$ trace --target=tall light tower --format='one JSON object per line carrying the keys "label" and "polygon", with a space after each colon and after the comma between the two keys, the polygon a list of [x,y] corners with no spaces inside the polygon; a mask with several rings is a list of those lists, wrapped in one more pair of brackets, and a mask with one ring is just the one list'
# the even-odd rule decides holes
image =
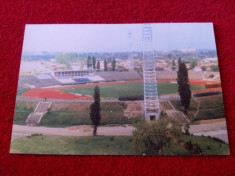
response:
{"label": "tall light tower", "polygon": [[160,114],[159,103],[158,97],[157,84],[155,66],[155,61],[153,48],[152,43],[152,29],[151,24],[143,24],[142,27],[142,34],[143,54],[143,71],[144,91],[144,115],[147,121],[151,120],[158,119]]}
{"label": "tall light tower", "polygon": [[129,70],[134,70],[133,54],[132,43],[132,33],[130,29],[128,32],[128,56],[129,54],[128,58],[129,66]]}

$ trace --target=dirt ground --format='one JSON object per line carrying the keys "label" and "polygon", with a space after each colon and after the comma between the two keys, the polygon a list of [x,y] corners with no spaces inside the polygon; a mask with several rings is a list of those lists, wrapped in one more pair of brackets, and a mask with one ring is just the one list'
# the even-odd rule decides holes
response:
{"label": "dirt ground", "polygon": [[131,118],[143,115],[140,113],[142,112],[141,107],[141,105],[142,101],[127,101],[125,102],[127,106],[126,110],[125,108],[124,111],[124,116],[128,117],[126,118]]}
{"label": "dirt ground", "polygon": [[37,104],[37,102],[33,102],[23,101],[16,101],[16,104],[27,107],[28,108],[36,108]]}
{"label": "dirt ground", "polygon": [[55,111],[63,109],[67,109],[71,111],[83,111],[90,107],[91,103],[85,102],[81,102],[83,103],[53,103],[51,107],[51,110]]}
{"label": "dirt ground", "polygon": [[226,121],[226,119],[224,118],[219,118],[217,119],[203,120],[201,120],[193,122],[192,126],[193,125],[207,124],[211,123],[222,122]]}

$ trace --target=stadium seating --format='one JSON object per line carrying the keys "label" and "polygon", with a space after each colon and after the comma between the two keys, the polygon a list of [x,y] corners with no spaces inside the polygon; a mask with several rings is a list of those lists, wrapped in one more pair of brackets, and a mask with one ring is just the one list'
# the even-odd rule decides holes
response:
{"label": "stadium seating", "polygon": [[96,74],[101,77],[106,81],[120,81],[137,80],[141,80],[142,78],[140,74],[138,72],[134,71],[125,71],[121,72],[115,71],[99,71],[101,72],[97,72]]}
{"label": "stadium seating", "polygon": [[60,82],[59,82],[55,79],[48,75],[46,78],[40,79],[36,76],[34,75],[23,75],[25,76],[20,76],[19,78],[18,85],[18,89],[17,87],[18,92],[23,92],[27,90],[27,89],[34,88],[38,88],[51,86],[60,85]]}
{"label": "stadium seating", "polygon": [[87,78],[74,78],[75,79],[72,79],[78,83],[86,83],[91,81]]}

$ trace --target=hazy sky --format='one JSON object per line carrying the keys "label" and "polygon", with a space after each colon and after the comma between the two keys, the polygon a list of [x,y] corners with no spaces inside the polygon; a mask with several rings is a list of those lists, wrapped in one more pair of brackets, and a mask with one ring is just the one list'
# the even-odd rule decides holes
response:
{"label": "hazy sky", "polygon": [[[34,51],[38,52],[45,51],[79,52],[105,52],[128,51],[131,42],[133,51],[142,50],[142,24],[84,24],[74,24],[46,25],[42,25],[26,25],[23,48],[23,51],[30,52]],[[187,49],[191,48],[200,49],[215,49],[215,43],[213,27],[212,23],[159,23],[157,24],[152,24],[153,38],[153,47],[157,50],[164,50]],[[128,37],[128,32],[131,32],[131,37]]]}

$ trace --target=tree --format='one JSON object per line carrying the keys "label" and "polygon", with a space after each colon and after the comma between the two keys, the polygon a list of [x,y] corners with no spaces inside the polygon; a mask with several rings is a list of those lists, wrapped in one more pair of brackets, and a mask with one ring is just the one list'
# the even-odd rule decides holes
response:
{"label": "tree", "polygon": [[112,71],[115,71],[116,63],[115,57],[112,61]]}
{"label": "tree", "polygon": [[72,68],[71,67],[70,61],[71,62],[73,62],[78,60],[78,56],[77,53],[62,53],[64,54],[60,54],[56,55],[56,62],[62,64],[64,64],[67,68],[68,69]]}
{"label": "tree", "polygon": [[218,65],[212,65],[210,66],[212,71],[217,72],[219,71],[219,69]]}
{"label": "tree", "polygon": [[107,71],[107,62],[105,58],[104,63],[104,71]]}
{"label": "tree", "polygon": [[90,118],[92,122],[93,128],[93,136],[96,136],[97,132],[97,129],[100,124],[101,115],[100,113],[101,109],[100,104],[100,94],[99,87],[97,86],[95,86],[94,91],[94,102],[91,104],[90,109]]}
{"label": "tree", "polygon": [[190,86],[188,78],[188,71],[184,62],[181,62],[181,59],[179,59],[178,62],[177,80],[178,86],[178,91],[180,96],[181,102],[181,104],[184,108],[184,112],[187,113],[188,108],[190,104],[191,94]]}
{"label": "tree", "polygon": [[194,145],[190,139],[189,141],[185,142],[184,146],[186,150],[187,149],[191,154],[194,154],[199,155],[197,154],[202,155],[203,153],[202,149],[196,142]]}
{"label": "tree", "polygon": [[172,66],[175,67],[176,65],[174,58],[172,61]]}
{"label": "tree", "polygon": [[206,71],[207,67],[206,66],[202,66],[201,69],[202,71]]}
{"label": "tree", "polygon": [[172,61],[172,69],[171,67],[172,71],[174,71],[176,70],[176,64],[174,58]]}
{"label": "tree", "polygon": [[96,59],[94,55],[92,58],[92,64],[93,62],[92,66],[93,64],[93,69],[96,69]]}
{"label": "tree", "polygon": [[174,119],[167,116],[163,117],[156,121],[148,122],[141,120],[141,121],[134,124],[135,130],[133,131],[133,135],[135,139],[136,154],[142,154],[144,153],[148,155],[160,155],[164,149],[165,147],[169,146],[171,141],[178,139],[181,133],[181,125],[175,120]]}
{"label": "tree", "polygon": [[88,56],[87,61],[87,68],[90,68],[92,64],[91,56]]}
{"label": "tree", "polygon": [[96,68],[99,70],[100,70],[100,61],[98,59]]}
{"label": "tree", "polygon": [[197,64],[197,61],[196,60],[192,60],[190,64],[190,69],[194,69]]}

